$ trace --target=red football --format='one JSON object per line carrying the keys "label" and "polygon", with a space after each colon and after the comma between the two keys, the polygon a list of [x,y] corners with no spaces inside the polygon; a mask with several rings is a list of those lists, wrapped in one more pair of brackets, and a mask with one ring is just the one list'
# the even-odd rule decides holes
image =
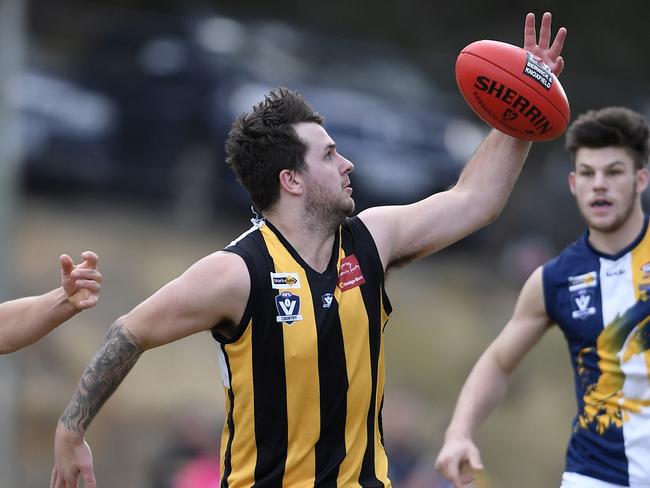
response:
{"label": "red football", "polygon": [[560,83],[549,67],[538,58],[522,48],[502,42],[487,40],[472,42],[460,52],[456,62],[456,79],[463,97],[478,116],[491,126],[512,136],[531,141],[541,141],[553,139],[561,135],[566,129],[570,119],[570,107],[565,93]]}

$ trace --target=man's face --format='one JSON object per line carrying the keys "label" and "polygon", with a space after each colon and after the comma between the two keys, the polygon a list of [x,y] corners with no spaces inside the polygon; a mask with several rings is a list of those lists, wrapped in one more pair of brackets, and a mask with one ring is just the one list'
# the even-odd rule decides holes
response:
{"label": "man's face", "polygon": [[641,206],[640,195],[647,187],[648,173],[646,169],[636,170],[633,158],[623,147],[610,146],[596,149],[583,147],[576,152],[575,171],[570,174],[569,181],[571,191],[576,198],[579,210],[585,219],[590,229],[607,233],[615,232],[626,223],[636,208]]}
{"label": "man's face", "polygon": [[331,220],[339,222],[354,212],[355,204],[351,196],[352,190],[350,183],[349,174],[355,166],[336,151],[336,145],[323,127],[318,124],[305,122],[296,124],[294,128],[298,136],[307,146],[305,158],[306,168],[301,174],[304,186],[307,212],[320,219],[327,221]]}

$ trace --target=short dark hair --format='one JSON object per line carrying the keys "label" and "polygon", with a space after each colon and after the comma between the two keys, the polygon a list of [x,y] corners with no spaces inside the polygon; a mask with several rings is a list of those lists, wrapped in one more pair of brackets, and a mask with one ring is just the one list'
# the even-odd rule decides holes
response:
{"label": "short dark hair", "polygon": [[248,191],[257,209],[263,212],[277,202],[280,193],[278,175],[284,169],[301,171],[305,166],[306,145],[296,134],[292,125],[301,122],[313,122],[323,125],[325,120],[316,112],[302,95],[295,91],[281,87],[270,91],[260,103],[253,107],[251,112],[240,115],[233,123],[226,141],[226,162],[234,171],[238,180]]}
{"label": "short dark hair", "polygon": [[609,146],[614,146],[626,149],[635,161],[636,169],[640,169],[647,165],[650,154],[650,130],[644,116],[630,109],[622,107],[608,107],[597,110],[591,110],[583,114],[572,123],[567,132],[565,147],[571,154],[574,161],[576,153],[581,147],[594,148],[601,148]]}

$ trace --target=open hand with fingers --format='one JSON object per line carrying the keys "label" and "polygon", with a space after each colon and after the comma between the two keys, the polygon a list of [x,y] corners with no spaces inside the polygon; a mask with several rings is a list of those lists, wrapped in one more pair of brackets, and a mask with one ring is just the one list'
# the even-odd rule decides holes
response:
{"label": "open hand with fingers", "polygon": [[551,31],[552,16],[550,12],[545,12],[542,17],[540,31],[538,40],[536,32],[536,21],[534,13],[528,13],[525,19],[524,38],[524,48],[539,58],[548,65],[556,76],[560,75],[564,68],[564,60],[561,55],[567,31],[564,27],[559,28],[554,40],[551,45]]}

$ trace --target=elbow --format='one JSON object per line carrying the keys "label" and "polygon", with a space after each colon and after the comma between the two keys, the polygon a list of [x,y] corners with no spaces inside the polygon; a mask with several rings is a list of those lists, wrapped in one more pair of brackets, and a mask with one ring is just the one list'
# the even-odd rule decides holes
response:
{"label": "elbow", "polygon": [[468,216],[474,221],[479,228],[485,226],[496,220],[501,214],[506,204],[506,199],[488,191],[485,189],[477,190],[467,187],[461,188],[460,184],[455,189],[464,201],[463,206],[466,211]]}
{"label": "elbow", "polygon": [[490,224],[496,220],[501,214],[505,205],[494,205],[484,204],[478,203],[476,207],[477,212],[476,217],[476,221],[478,224],[478,228],[484,227]]}
{"label": "elbow", "polygon": [[142,329],[136,326],[137,322],[132,317],[130,312],[129,314],[119,317],[113,325],[113,327],[119,328],[121,335],[129,340],[127,341],[141,353],[144,352],[152,347],[148,339],[149,339]]}
{"label": "elbow", "polygon": [[8,354],[14,352],[19,349],[16,347],[12,347],[11,345],[5,344],[0,344],[0,355],[3,355]]}
{"label": "elbow", "polygon": [[10,354],[19,350],[30,344],[28,343],[23,343],[19,339],[17,342],[15,337],[12,342],[11,337],[0,338],[0,355]]}
{"label": "elbow", "polygon": [[488,207],[485,212],[483,225],[485,226],[495,221],[502,213],[505,206],[505,203],[498,205],[493,205],[492,207]]}

